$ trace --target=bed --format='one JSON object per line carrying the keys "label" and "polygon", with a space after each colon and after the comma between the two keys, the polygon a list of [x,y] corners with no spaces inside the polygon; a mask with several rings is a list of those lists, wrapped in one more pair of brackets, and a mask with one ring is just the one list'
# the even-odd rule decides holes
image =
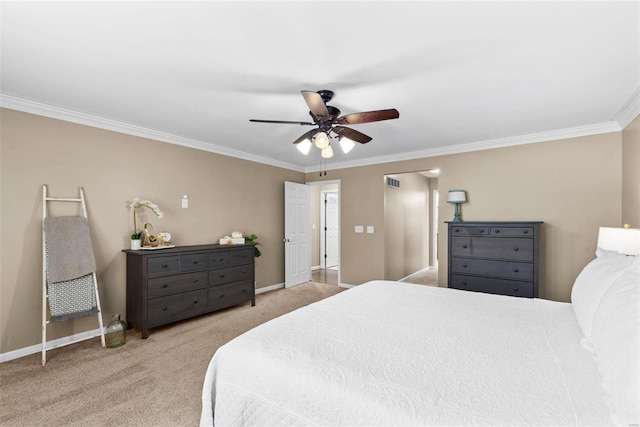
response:
{"label": "bed", "polygon": [[572,289],[572,303],[494,295],[387,281],[372,281],[264,323],[218,348],[207,369],[202,394],[201,426],[296,425],[351,426],[402,425],[638,425],[640,418],[640,230],[600,228],[597,257],[582,270]]}

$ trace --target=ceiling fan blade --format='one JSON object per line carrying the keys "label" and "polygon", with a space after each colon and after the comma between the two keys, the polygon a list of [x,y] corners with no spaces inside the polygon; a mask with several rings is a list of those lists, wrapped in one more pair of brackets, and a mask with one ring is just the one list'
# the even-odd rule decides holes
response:
{"label": "ceiling fan blade", "polygon": [[312,138],[314,134],[318,132],[318,129],[313,129],[305,133],[292,143],[295,144],[297,144],[301,142],[306,139],[308,139],[311,141]]}
{"label": "ceiling fan blade", "polygon": [[323,117],[328,117],[329,113],[325,104],[320,94],[316,92],[302,90],[301,92],[305,100],[311,111],[314,116]]}
{"label": "ceiling fan blade", "polygon": [[287,124],[309,125],[315,125],[315,123],[308,122],[290,121],[269,120],[251,119],[248,120],[251,122],[266,123]]}
{"label": "ceiling fan blade", "polygon": [[363,144],[367,143],[372,140],[372,138],[356,130],[349,128],[341,126],[336,126],[332,128],[334,132],[341,136],[343,136],[355,142]]}
{"label": "ceiling fan blade", "polygon": [[399,112],[395,109],[388,109],[384,110],[381,110],[349,114],[336,119],[336,123],[341,124],[357,124],[381,121],[386,120],[399,118]]}

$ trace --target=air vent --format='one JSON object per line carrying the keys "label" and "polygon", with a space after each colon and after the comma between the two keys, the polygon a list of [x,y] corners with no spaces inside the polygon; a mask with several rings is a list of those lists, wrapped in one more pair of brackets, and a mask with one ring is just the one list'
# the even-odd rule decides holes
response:
{"label": "air vent", "polygon": [[390,177],[386,177],[386,184],[388,187],[395,188],[400,188],[400,181],[397,179]]}

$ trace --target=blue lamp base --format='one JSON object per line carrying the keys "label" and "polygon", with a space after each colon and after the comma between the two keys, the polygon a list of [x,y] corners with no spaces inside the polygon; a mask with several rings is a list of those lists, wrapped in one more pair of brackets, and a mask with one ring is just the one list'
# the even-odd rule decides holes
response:
{"label": "blue lamp base", "polygon": [[453,222],[462,222],[459,210],[459,207],[460,203],[455,203],[455,208],[454,217],[452,221]]}

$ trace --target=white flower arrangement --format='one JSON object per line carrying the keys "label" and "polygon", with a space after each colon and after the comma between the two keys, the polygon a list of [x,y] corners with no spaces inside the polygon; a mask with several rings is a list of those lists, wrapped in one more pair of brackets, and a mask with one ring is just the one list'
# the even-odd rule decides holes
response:
{"label": "white flower arrangement", "polygon": [[133,209],[134,228],[134,232],[133,234],[138,236],[139,239],[140,234],[137,230],[136,215],[136,208],[142,207],[146,207],[150,209],[154,214],[160,218],[163,218],[163,213],[160,209],[158,205],[148,200],[142,200],[136,197],[133,200],[130,205],[130,208]]}

